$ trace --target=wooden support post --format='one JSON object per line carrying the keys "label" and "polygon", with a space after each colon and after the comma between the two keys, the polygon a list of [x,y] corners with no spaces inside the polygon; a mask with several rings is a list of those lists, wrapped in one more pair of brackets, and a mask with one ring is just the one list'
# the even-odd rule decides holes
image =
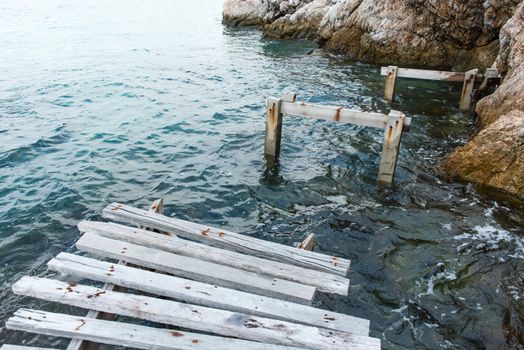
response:
{"label": "wooden support post", "polygon": [[389,66],[387,68],[385,85],[384,96],[384,100],[392,102],[394,99],[394,97],[396,81],[397,76],[398,68],[397,66]]}
{"label": "wooden support post", "polygon": [[316,237],[314,233],[310,233],[304,240],[304,241],[299,244],[298,248],[301,249],[311,251],[313,251],[315,244],[315,239]]}
{"label": "wooden support post", "polygon": [[463,88],[462,90],[460,104],[460,110],[463,112],[469,111],[471,104],[473,88],[475,83],[476,75],[479,69],[474,69],[465,73]]}
{"label": "wooden support post", "polygon": [[405,117],[403,113],[397,111],[391,110],[389,114],[384,136],[384,142],[380,162],[378,178],[377,180],[379,184],[390,186],[394,177],[397,159],[404,123],[404,119]]}
{"label": "wooden support post", "polygon": [[266,156],[274,157],[278,157],[280,152],[281,139],[282,121],[281,105],[282,101],[280,98],[268,97],[266,101],[267,113],[266,127],[265,140],[265,145],[264,152]]}
{"label": "wooden support post", "polygon": [[[80,339],[72,339],[68,346],[66,350],[98,350],[99,344],[97,343]],[[109,320],[111,321],[116,319],[116,315],[109,313],[102,312],[91,310],[89,310],[86,316],[86,318]],[[152,202],[148,212],[163,214],[164,206],[162,198],[161,198]],[[104,290],[120,292],[126,292],[127,288],[122,287],[115,285],[111,283],[106,283],[103,287]],[[127,265],[126,261],[118,261],[118,265]],[[145,229],[145,227],[139,227]]]}

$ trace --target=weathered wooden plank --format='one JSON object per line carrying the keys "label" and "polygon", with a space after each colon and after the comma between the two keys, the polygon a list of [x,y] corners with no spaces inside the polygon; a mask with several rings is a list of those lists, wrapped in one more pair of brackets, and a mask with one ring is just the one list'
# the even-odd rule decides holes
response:
{"label": "weathered wooden plank", "polygon": [[237,269],[189,257],[182,256],[167,252],[107,238],[89,233],[85,233],[76,243],[78,249],[101,256],[116,259],[122,259],[135,265],[154,269],[182,277],[252,293],[310,305],[315,295],[315,287]]}
{"label": "weathered wooden plank", "polygon": [[[405,68],[398,68],[397,75],[398,78],[409,78],[425,80],[435,80],[447,82],[460,82],[464,81],[465,73],[461,72],[438,71],[434,70],[428,70]],[[389,67],[381,67],[381,76],[387,76]],[[476,74],[474,78],[478,81],[481,81],[483,76],[482,74]]]}
{"label": "weathered wooden plank", "polygon": [[346,277],[351,262],[346,259],[298,249],[288,246],[263,240],[221,229],[152,213],[122,204],[114,203],[103,209],[103,217],[114,220],[152,227],[161,231],[177,235],[181,237],[201,242],[215,246],[267,259],[328,272]]}
{"label": "weathered wooden plank", "polygon": [[[373,127],[383,129],[386,127],[387,121],[387,116],[381,113],[367,112],[342,108],[342,107],[322,105],[307,104],[302,102],[294,102],[294,103],[282,101],[281,104],[281,113],[286,114],[293,115],[336,122],[341,122],[364,126]],[[410,118],[405,118],[404,123],[405,123],[404,127],[407,132],[410,128],[411,120]]]}
{"label": "weathered wooden plank", "polygon": [[[68,344],[67,350],[96,350],[99,348],[99,344],[79,339],[74,339]],[[154,213],[163,214],[164,206],[162,197],[153,201],[149,209],[149,212]],[[114,320],[116,316],[112,314],[100,313],[96,311],[90,310],[85,317],[90,318],[97,318],[107,320]],[[106,283],[103,288],[106,290],[113,290],[121,292],[125,292],[127,290],[121,286],[117,286],[110,283]],[[126,265],[126,261],[118,261],[118,265]],[[147,229],[143,227],[141,228]]]}
{"label": "weathered wooden plank", "polygon": [[282,100],[277,98],[269,97],[266,102],[267,108],[267,114],[265,136],[265,141],[264,152],[266,156],[274,157],[278,157],[280,152],[281,143],[282,121],[282,117],[281,108]]}
{"label": "weathered wooden plank", "polygon": [[[180,239],[171,235],[163,235],[126,226],[112,223],[87,221],[83,221],[78,224],[79,231],[93,233],[105,237],[178,254],[216,263],[264,275],[277,277],[284,280],[288,280],[316,287],[319,291],[347,295],[349,286],[349,280],[341,276],[265,259],[218,248],[191,241]],[[309,240],[305,242],[305,246],[313,248],[314,242],[314,236],[309,235]]]}
{"label": "weathered wooden plank", "polygon": [[401,138],[403,129],[403,122],[404,116],[402,113],[392,110],[388,117],[388,124],[385,131],[384,142],[380,162],[378,178],[378,183],[384,185],[390,185],[393,181]]}
{"label": "weathered wooden plank", "polygon": [[[28,309],[20,309],[6,323],[7,328],[13,330],[27,331],[50,336],[74,338],[81,340],[133,348],[156,350],[192,350],[196,349],[207,350],[229,350],[233,349],[254,350],[291,350],[299,348],[275,345],[237,339],[220,337],[170,329],[155,328],[127,323],[115,322],[68,315]],[[22,347],[22,349],[39,349],[37,348],[30,348]],[[17,347],[11,350],[21,349]]]}
{"label": "weathered wooden plank", "polygon": [[12,290],[16,294],[28,296],[68,305],[114,313],[125,316],[207,332],[219,335],[230,336],[272,344],[294,346],[323,350],[380,348],[380,340],[353,334],[303,325],[245,314],[215,309],[145,296],[136,295],[103,290],[88,286],[74,284],[45,278],[24,277],[12,286]]}
{"label": "weathered wooden plank", "polygon": [[23,346],[15,345],[5,344],[0,347],[0,350],[54,350],[56,349],[49,348],[35,347]]}
{"label": "weathered wooden plank", "polygon": [[395,88],[396,84],[396,80],[398,71],[398,67],[396,66],[389,66],[388,68],[387,66],[385,85],[384,95],[384,99],[387,101],[393,101],[394,99]]}
{"label": "weathered wooden plank", "polygon": [[296,100],[297,94],[292,92],[288,93],[287,93],[281,96],[281,100],[287,102],[295,102]]}
{"label": "weathered wooden plank", "polygon": [[[316,237],[314,233],[310,233],[304,240],[304,241],[299,244],[298,248],[310,251],[313,251],[315,245],[315,241]],[[309,276],[311,277],[309,278],[315,278],[313,277]],[[319,290],[321,290],[320,287]]]}
{"label": "weathered wooden plank", "polygon": [[474,69],[465,73],[463,87],[461,94],[460,105],[460,110],[464,112],[469,111],[471,104],[472,98],[471,94],[472,94],[475,82],[475,76],[479,69]]}
{"label": "weathered wooden plank", "polygon": [[84,257],[65,253],[62,253],[48,263],[49,269],[73,276],[109,283],[113,283],[136,290],[171,298],[182,302],[277,319],[324,328],[347,332],[365,336],[369,335],[369,321],[364,319],[272,298],[265,297],[194,281],[126,266],[121,266]]}

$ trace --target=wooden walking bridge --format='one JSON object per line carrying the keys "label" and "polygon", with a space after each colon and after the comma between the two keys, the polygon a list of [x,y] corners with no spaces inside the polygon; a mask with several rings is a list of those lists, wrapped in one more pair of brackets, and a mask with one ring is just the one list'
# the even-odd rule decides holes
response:
{"label": "wooden walking bridge", "polygon": [[[23,277],[12,286],[13,293],[89,310],[85,317],[21,308],[6,323],[7,329],[72,339],[67,350],[96,349],[100,343],[142,349],[204,349],[208,350],[309,349],[327,350],[348,349],[380,349],[380,340],[369,336],[369,321],[359,318],[310,306],[318,293],[348,294],[349,282],[346,276],[350,267],[350,260],[310,251],[315,239],[311,235],[298,247],[287,246],[216,228],[163,215],[163,202],[157,199],[148,211],[113,203],[103,210],[103,218],[133,226],[110,222],[81,221],[77,227],[83,234],[75,246],[90,256],[62,253],[48,263],[49,270],[58,272],[53,278]],[[26,346],[2,345],[2,350],[39,349]],[[118,316],[142,320],[139,324],[116,320]]]}

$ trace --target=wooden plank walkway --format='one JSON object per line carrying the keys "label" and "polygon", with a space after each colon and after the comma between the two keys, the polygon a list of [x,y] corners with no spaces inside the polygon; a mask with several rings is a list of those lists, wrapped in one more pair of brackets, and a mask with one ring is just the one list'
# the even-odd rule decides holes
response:
{"label": "wooden plank walkway", "polygon": [[[311,349],[315,350],[380,349],[380,339],[369,337],[369,321],[355,317],[309,306],[317,293],[348,294],[349,281],[346,277],[350,264],[349,260],[306,250],[314,247],[314,234],[309,235],[297,248],[269,242],[232,232],[161,215],[162,202],[155,202],[149,212],[115,203],[104,210],[104,216],[136,225],[140,228],[113,223],[83,221],[78,226],[83,234],[76,244],[79,249],[113,261],[102,261],[86,256],[62,253],[48,263],[49,270],[84,281],[91,280],[105,285],[101,288],[47,278],[25,276],[11,287],[16,294],[89,310],[87,316],[74,316],[37,310],[20,309],[5,323],[8,329],[73,339],[67,348],[78,350],[96,349],[99,343],[143,349]],[[158,323],[162,328],[115,321],[118,316]],[[5,345],[0,350],[21,350],[34,348]]]}

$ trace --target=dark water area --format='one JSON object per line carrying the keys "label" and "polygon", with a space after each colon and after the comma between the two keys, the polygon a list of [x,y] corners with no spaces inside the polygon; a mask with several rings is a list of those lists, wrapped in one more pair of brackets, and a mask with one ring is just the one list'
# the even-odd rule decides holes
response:
{"label": "dark water area", "polygon": [[66,340],[5,330],[4,323],[19,306],[80,313],[84,312],[13,295],[9,287],[23,275],[47,275],[45,263],[61,251],[75,251],[73,244],[80,235],[75,225],[84,218],[99,219],[102,208],[113,201],[144,207],[159,196],[165,199],[167,214],[290,245],[303,239],[311,231],[318,235],[317,251],[352,259],[351,285],[348,297],[321,295],[316,305],[371,320],[371,335],[382,339],[383,349],[524,349],[524,242],[523,238],[524,208],[491,190],[479,191],[469,184],[440,180],[436,168],[441,157],[466,141],[474,129],[473,116],[458,112],[460,86],[424,81],[400,80],[397,91],[399,97],[393,107],[413,117],[412,131],[403,137],[395,185],[391,190],[377,187],[375,181],[382,142],[381,130],[285,116],[281,162],[275,169],[267,168],[263,155],[265,96],[297,91],[300,100],[387,113],[391,107],[382,100],[383,82],[378,66],[359,64],[316,50],[314,42],[266,40],[256,28],[227,28],[221,24],[222,1],[157,0],[151,1],[4,0],[0,4],[0,310],[0,343],[19,343],[66,348]]}

